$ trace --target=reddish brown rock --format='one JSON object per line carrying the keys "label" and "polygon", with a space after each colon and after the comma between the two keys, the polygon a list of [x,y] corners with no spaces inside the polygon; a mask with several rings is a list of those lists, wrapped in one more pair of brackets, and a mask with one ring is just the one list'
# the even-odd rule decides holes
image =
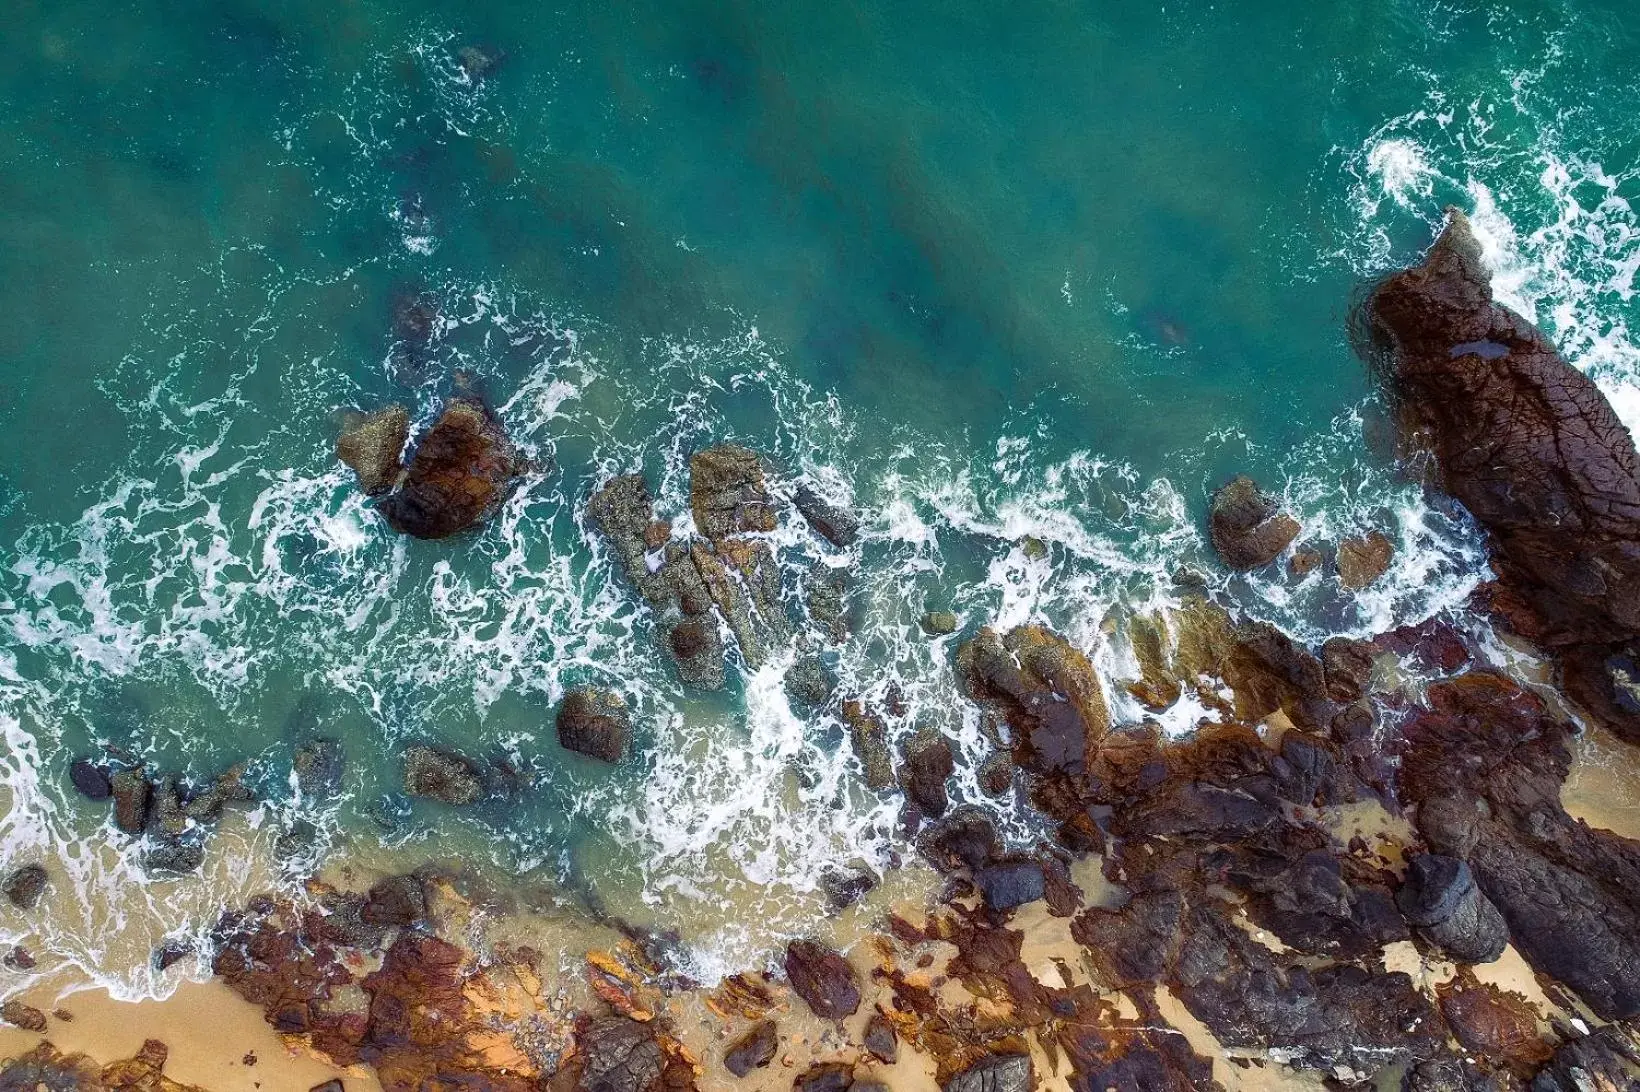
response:
{"label": "reddish brown rock", "polygon": [[475,526],[498,505],[524,464],[499,421],[483,403],[473,398],[453,398],[418,442],[401,487],[380,501],[380,509],[393,529],[419,538],[440,539]]}
{"label": "reddish brown rock", "polygon": [[829,1019],[841,1019],[851,1015],[858,1009],[861,998],[857,975],[852,965],[840,954],[816,942],[796,939],[788,944],[784,962],[786,974],[794,990],[818,1016]]}
{"label": "reddish brown rock", "polygon": [[1388,571],[1394,552],[1393,542],[1380,531],[1374,530],[1362,536],[1343,540],[1338,546],[1337,565],[1339,580],[1343,587],[1350,590],[1359,590],[1371,584]]}
{"label": "reddish brown rock", "polygon": [[1239,570],[1252,570],[1268,564],[1281,554],[1301,531],[1299,523],[1280,509],[1278,502],[1262,492],[1252,480],[1239,475],[1214,493],[1209,516],[1210,538],[1215,549],[1229,567]]}

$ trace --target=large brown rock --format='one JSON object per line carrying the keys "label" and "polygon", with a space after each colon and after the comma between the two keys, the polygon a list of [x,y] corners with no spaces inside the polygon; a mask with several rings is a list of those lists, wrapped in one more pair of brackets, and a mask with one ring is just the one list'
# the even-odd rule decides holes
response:
{"label": "large brown rock", "polygon": [[380,501],[381,512],[395,530],[420,538],[441,539],[474,526],[500,504],[509,486],[524,464],[497,417],[481,402],[471,397],[453,397],[417,444],[401,488]]}
{"label": "large brown rock", "polygon": [[1281,510],[1277,501],[1262,492],[1252,480],[1244,476],[1237,476],[1214,493],[1209,515],[1209,532],[1213,546],[1227,565],[1236,570],[1252,570],[1269,564],[1295,539],[1301,529],[1298,522]]}
{"label": "large brown rock", "polygon": [[794,940],[788,944],[784,962],[785,970],[793,989],[817,1015],[829,1019],[842,1019],[853,1014],[858,1009],[861,998],[857,975],[852,965],[840,954],[816,942],[805,940]]}
{"label": "large brown rock", "polygon": [[723,444],[694,453],[690,459],[691,503],[696,529],[710,540],[744,533],[773,531],[777,525],[776,509],[766,487],[762,461],[754,451],[735,444]]}
{"label": "large brown rock", "polygon": [[573,690],[568,693],[557,715],[556,726],[560,744],[566,748],[608,763],[617,763],[624,757],[630,744],[631,730],[630,711],[625,701],[617,693],[597,688],[587,687]]}
{"label": "large brown rock", "polygon": [[958,651],[958,668],[971,697],[994,708],[1017,732],[1016,757],[1028,771],[1081,770],[1091,749],[1109,731],[1110,719],[1099,680],[1087,656],[1045,626],[1020,626],[1003,637],[986,627]]}

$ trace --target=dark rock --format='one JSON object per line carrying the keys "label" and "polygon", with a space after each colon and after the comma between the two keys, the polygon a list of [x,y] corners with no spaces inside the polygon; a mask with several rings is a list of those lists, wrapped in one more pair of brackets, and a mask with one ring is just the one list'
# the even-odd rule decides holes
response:
{"label": "dark rock", "polygon": [[83,1054],[63,1055],[51,1042],[42,1042],[29,1051],[0,1064],[0,1092],[99,1092],[106,1087],[99,1064]]}
{"label": "dark rock", "polygon": [[396,485],[400,469],[400,458],[408,437],[410,415],[403,405],[393,405],[368,414],[349,412],[344,417],[342,432],[336,443],[336,456],[355,471],[361,491],[373,495],[387,492]]}
{"label": "dark rock", "polygon": [[1054,632],[1039,626],[1023,626],[1010,631],[1004,639],[986,627],[959,650],[956,665],[970,695],[995,710],[1017,732],[1015,759],[1032,772],[1082,769],[1090,746],[1109,732],[1110,719],[1098,678],[1086,656]]}
{"label": "dark rock", "polygon": [[1485,963],[1499,959],[1508,942],[1508,929],[1496,907],[1479,890],[1465,861],[1437,854],[1421,854],[1409,857],[1406,881],[1395,897],[1403,916],[1424,938],[1460,963]]}
{"label": "dark rock", "polygon": [[1035,1086],[1030,1056],[1013,1054],[995,1054],[984,1057],[947,1081],[942,1087],[942,1092],[1029,1092]]}
{"label": "dark rock", "polygon": [[2,961],[6,967],[20,971],[31,971],[37,966],[37,960],[29,950],[17,944],[7,951]]}
{"label": "dark rock", "polygon": [[921,618],[920,625],[924,632],[932,636],[943,636],[955,633],[959,627],[959,621],[955,613],[948,611],[929,611]]}
{"label": "dark rock", "polygon": [[1118,988],[1162,982],[1177,957],[1184,917],[1184,898],[1177,890],[1162,889],[1135,892],[1120,908],[1093,907],[1074,919],[1071,925],[1072,936],[1087,950],[1103,980]]}
{"label": "dark rock", "polygon": [[151,786],[140,769],[119,770],[110,777],[111,790],[114,801],[114,817],[116,825],[124,833],[135,836],[142,834],[147,826]]}
{"label": "dark rock", "polygon": [[754,1069],[768,1066],[774,1059],[778,1046],[778,1028],[773,1020],[762,1020],[745,1034],[733,1042],[725,1051],[723,1059],[725,1067],[736,1077],[744,1077]]}
{"label": "dark rock", "polygon": [[45,1013],[14,998],[0,1006],[0,1020],[26,1031],[35,1032],[45,1032],[47,1025]]}
{"label": "dark rock", "polygon": [[315,799],[328,799],[340,790],[344,763],[344,753],[341,743],[335,739],[319,738],[302,743],[295,750],[293,764],[299,790],[304,796]]}
{"label": "dark rock", "polygon": [[497,70],[505,58],[504,52],[489,50],[476,45],[469,44],[459,48],[456,53],[457,64],[471,83],[478,84]]}
{"label": "dark rock", "polygon": [[427,746],[418,745],[407,748],[404,754],[404,779],[406,792],[413,796],[428,798],[453,806],[464,806],[476,803],[485,796],[483,781],[474,766],[461,756]]}
{"label": "dark rock", "polygon": [[842,1019],[853,1014],[858,1008],[861,999],[856,972],[848,960],[836,952],[813,941],[797,940],[788,943],[784,963],[785,971],[793,989],[817,1015],[827,1019]]}
{"label": "dark rock", "polygon": [[833,909],[840,911],[857,902],[879,884],[879,877],[871,870],[863,865],[849,870],[829,869],[822,874],[821,884]]}
{"label": "dark rock", "polygon": [[859,521],[850,511],[827,501],[816,493],[807,484],[798,485],[794,499],[795,506],[808,524],[819,534],[834,546],[844,548],[853,544],[858,537]]}
{"label": "dark rock", "polygon": [[1209,515],[1209,531],[1213,546],[1227,565],[1233,569],[1250,570],[1269,564],[1295,539],[1302,528],[1292,517],[1281,511],[1277,502],[1262,492],[1252,480],[1238,475],[1214,494]]}
{"label": "dark rock", "polygon": [[974,880],[989,908],[999,912],[1013,909],[1042,898],[1045,892],[1046,882],[1042,865],[1035,861],[1015,861],[1000,863],[976,870]]}
{"label": "dark rock", "polygon": [[168,940],[153,950],[150,962],[156,971],[163,972],[195,953],[195,947],[191,941],[179,940]]}
{"label": "dark rock", "polygon": [[182,790],[175,777],[165,776],[153,781],[148,814],[148,830],[167,839],[177,839],[188,830],[188,817],[182,799]]}
{"label": "dark rock", "polygon": [[784,681],[785,690],[792,700],[806,706],[817,707],[824,705],[830,698],[836,684],[824,662],[817,654],[809,653],[798,657],[787,671]]}
{"label": "dark rock", "polygon": [[938,818],[944,815],[950,803],[945,783],[956,769],[950,742],[936,731],[925,729],[918,731],[905,746],[902,778],[907,794],[928,818]]}
{"label": "dark rock", "polygon": [[796,1092],[848,1092],[853,1083],[853,1066],[847,1063],[833,1062],[813,1064],[795,1079],[793,1087]]}
{"label": "dark rock", "polygon": [[1561,1047],[1547,1065],[1533,1079],[1530,1086],[1531,1092],[1633,1092],[1640,1089],[1640,1032],[1632,1022],[1604,1026]]}
{"label": "dark rock", "polygon": [[15,906],[24,910],[31,910],[37,904],[47,885],[48,877],[46,870],[40,864],[27,864],[14,869],[5,879],[0,887],[9,901]]}
{"label": "dark rock", "polygon": [[919,839],[919,847],[935,868],[947,872],[964,867],[971,871],[978,871],[994,861],[1001,851],[1001,843],[993,822],[984,810],[972,805],[960,807],[925,831]]}
{"label": "dark rock", "polygon": [[690,458],[691,505],[697,530],[708,539],[715,540],[746,533],[774,531],[778,522],[774,506],[766,487],[763,464],[755,452],[735,444],[723,444],[694,453]]}
{"label": "dark rock", "polygon": [[1371,681],[1374,656],[1373,648],[1369,643],[1344,637],[1333,637],[1323,644],[1321,658],[1327,695],[1331,700],[1342,703],[1350,703],[1361,699],[1366,693]]}
{"label": "dark rock", "polygon": [[298,869],[310,861],[320,841],[321,832],[313,822],[304,818],[295,818],[289,822],[276,837],[273,846],[273,855],[289,869]]}
{"label": "dark rock", "polygon": [[871,1013],[863,1030],[862,1044],[868,1052],[884,1065],[894,1065],[898,1057],[898,1039],[893,1026],[880,1011]]}
{"label": "dark rock", "polygon": [[822,562],[815,565],[809,572],[806,584],[807,591],[806,606],[810,619],[836,644],[846,640],[850,631],[847,603],[847,595],[851,577],[847,568],[829,566]]}
{"label": "dark rock", "polygon": [[1015,765],[1011,754],[1005,751],[998,751],[987,757],[977,771],[977,779],[981,791],[992,797],[1003,797],[1014,787]]}
{"label": "dark rock", "polygon": [[575,1087],[578,1092],[649,1092],[659,1081],[666,1067],[663,1049],[648,1026],[622,1016],[614,1016],[592,1021],[577,1040],[584,1059],[581,1074]]}
{"label": "dark rock", "polygon": [[99,801],[108,799],[112,793],[112,785],[106,769],[88,759],[81,758],[76,760],[71,764],[69,772],[70,780],[75,789],[90,800]]}
{"label": "dark rock", "polygon": [[1519,1084],[1511,1079],[1507,1085],[1479,1069],[1472,1061],[1457,1057],[1438,1057],[1421,1062],[1408,1071],[1401,1087],[1401,1092],[1518,1092]]}
{"label": "dark rock", "polygon": [[1541,699],[1503,677],[1473,674],[1429,687],[1429,710],[1413,718],[1401,730],[1406,743],[1399,780],[1405,800],[1417,806],[1419,829],[1437,852],[1466,858],[1478,888],[1502,915],[1513,943],[1533,967],[1570,987],[1604,1020],[1628,1019],[1640,1013],[1640,979],[1632,972],[1640,960],[1640,843],[1571,819],[1560,803],[1560,787],[1570,769],[1572,726],[1552,717]]}
{"label": "dark rock", "polygon": [[1324,555],[1316,548],[1309,546],[1301,546],[1296,548],[1289,561],[1289,569],[1293,575],[1302,579],[1319,568],[1324,562]]}
{"label": "dark rock", "polygon": [[143,853],[143,866],[150,874],[184,874],[197,870],[204,861],[204,848],[196,843],[160,839],[150,843]]}
{"label": "dark rock", "polygon": [[608,763],[617,763],[625,757],[631,738],[631,721],[627,704],[619,695],[604,689],[588,687],[568,691],[558,713],[556,722],[559,741],[563,747]]}
{"label": "dark rock", "polygon": [[886,788],[894,783],[894,772],[886,725],[878,714],[858,701],[843,702],[842,714],[849,731],[855,753],[862,763],[866,785],[875,791]]}
{"label": "dark rock", "polygon": [[477,399],[459,397],[451,399],[434,422],[420,438],[401,487],[380,501],[380,510],[394,530],[425,539],[443,538],[474,526],[499,504],[523,463],[497,418]]}
{"label": "dark rock", "polygon": [[386,927],[409,927],[425,919],[427,912],[426,895],[421,881],[415,875],[398,875],[385,878],[372,886],[358,915],[365,924]]}
{"label": "dark rock", "polygon": [[308,1092],[345,1092],[344,1083],[339,1079],[332,1079],[312,1087]]}
{"label": "dark rock", "polygon": [[254,794],[244,782],[245,764],[241,763],[231,768],[213,781],[203,790],[188,798],[183,806],[186,818],[202,823],[212,823],[220,819],[223,809],[230,803],[244,803],[255,799]]}

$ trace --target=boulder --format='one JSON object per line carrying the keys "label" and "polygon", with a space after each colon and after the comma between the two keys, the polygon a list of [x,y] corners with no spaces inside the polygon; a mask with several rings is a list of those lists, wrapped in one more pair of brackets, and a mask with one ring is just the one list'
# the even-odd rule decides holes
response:
{"label": "boulder", "polygon": [[0,1017],[5,1023],[23,1030],[37,1033],[46,1031],[47,1023],[45,1013],[38,1009],[28,1005],[19,1000],[13,999],[0,1006]]}
{"label": "boulder", "polygon": [[84,796],[94,801],[107,800],[112,794],[112,786],[107,769],[88,759],[82,758],[74,761],[70,766],[69,773],[71,783],[76,790]]}
{"label": "boulder", "polygon": [[114,818],[116,826],[124,833],[135,836],[141,835],[147,828],[151,785],[140,769],[128,769],[115,772],[110,779],[111,791],[114,801]]}
{"label": "boulder", "polygon": [[417,444],[401,487],[380,501],[380,509],[391,527],[400,532],[424,539],[444,538],[474,526],[501,503],[509,486],[524,465],[499,420],[482,402],[465,396],[451,399]]}
{"label": "boulder", "polygon": [[950,741],[930,727],[918,730],[905,746],[901,777],[907,795],[929,819],[944,816],[949,804],[946,782],[956,769]]}
{"label": "boulder", "polygon": [[400,459],[409,433],[409,414],[404,406],[397,404],[366,414],[351,411],[344,415],[343,426],[335,448],[337,457],[355,472],[361,490],[372,495],[386,493],[396,485],[401,468]]}
{"label": "boulder", "polygon": [[690,486],[691,506],[697,530],[709,539],[715,540],[750,532],[771,532],[779,524],[775,508],[767,489],[762,461],[755,452],[736,444],[722,444],[695,453],[690,460]]}
{"label": "boulder", "polygon": [[1323,644],[1321,657],[1326,694],[1331,700],[1347,704],[1361,699],[1366,693],[1371,681],[1375,651],[1369,643],[1345,637],[1332,637]]}
{"label": "boulder", "polygon": [[344,752],[340,742],[334,739],[318,738],[301,743],[294,751],[293,765],[299,790],[304,796],[314,799],[326,799],[340,791],[344,762]]}
{"label": "boulder", "polygon": [[726,1048],[723,1058],[725,1068],[736,1077],[744,1077],[754,1069],[768,1066],[773,1060],[778,1048],[778,1028],[773,1020],[762,1020]]}
{"label": "boulder", "polygon": [[617,763],[624,758],[630,745],[632,727],[629,709],[624,699],[614,692],[586,686],[568,692],[557,714],[556,726],[560,744],[565,748],[608,763]]}
{"label": "boulder", "polygon": [[1003,637],[984,627],[957,652],[957,668],[969,694],[1005,720],[1016,731],[1015,759],[1029,771],[1081,770],[1091,747],[1109,731],[1110,717],[1098,679],[1088,658],[1059,635],[1041,626],[1020,626]]}
{"label": "boulder", "polygon": [[877,713],[860,702],[851,700],[843,703],[842,716],[848,727],[855,754],[861,761],[866,785],[873,790],[885,789],[894,783],[894,772],[886,725]]}
{"label": "boulder", "polygon": [[1277,501],[1262,492],[1252,480],[1244,476],[1237,476],[1214,493],[1209,514],[1209,533],[1214,548],[1229,567],[1244,571],[1263,567],[1276,559],[1302,530],[1298,522],[1281,510]]}
{"label": "boulder", "polygon": [[30,910],[37,904],[47,885],[48,875],[44,867],[38,864],[27,864],[12,870],[0,887],[8,900],[19,909]]}
{"label": "boulder", "polygon": [[942,1092],[1030,1092],[1035,1085],[1030,1056],[1018,1054],[994,1054],[985,1056],[942,1084]]}
{"label": "boulder", "polygon": [[613,1016],[592,1021],[577,1039],[583,1057],[581,1075],[575,1086],[577,1092],[649,1092],[657,1086],[666,1068],[665,1052],[649,1026],[623,1016]]}
{"label": "boulder", "polygon": [[1496,907],[1479,891],[1467,862],[1438,854],[1420,854],[1409,857],[1405,882],[1396,895],[1397,905],[1406,919],[1423,938],[1460,963],[1486,963],[1498,960],[1509,940],[1507,927]]}
{"label": "boulder", "polygon": [[893,1025],[881,1011],[876,1011],[870,1015],[863,1030],[861,1043],[868,1052],[884,1065],[894,1065],[898,1058],[898,1040]]}
{"label": "boulder", "polygon": [[1366,587],[1387,572],[1394,554],[1394,545],[1382,532],[1374,530],[1363,536],[1343,540],[1338,546],[1337,563],[1338,574],[1341,585],[1348,590],[1358,590]]}
{"label": "boulder", "polygon": [[995,911],[1007,911],[1043,898],[1046,888],[1044,869],[1039,861],[1008,861],[975,870],[974,881],[989,908]]}
{"label": "boulder", "polygon": [[821,657],[813,653],[805,653],[796,658],[784,676],[784,687],[788,696],[793,702],[813,708],[823,706],[830,698],[835,687],[835,680]]}
{"label": "boulder", "polygon": [[852,1064],[840,1062],[815,1063],[796,1077],[793,1083],[794,1092],[847,1092],[854,1085]]}
{"label": "boulder", "polygon": [[851,1015],[858,1009],[861,998],[857,974],[848,960],[838,953],[816,942],[805,940],[794,940],[788,944],[784,961],[785,972],[793,989],[815,1014],[823,1018],[840,1020]]}
{"label": "boulder", "polygon": [[848,509],[828,502],[805,483],[798,486],[794,498],[795,507],[812,529],[837,548],[848,548],[858,539],[859,521]]}
{"label": "boulder", "polygon": [[478,771],[468,760],[450,752],[423,745],[414,745],[404,751],[404,777],[405,791],[412,796],[432,799],[453,806],[473,805],[485,796],[485,787]]}
{"label": "boulder", "polygon": [[1632,1021],[1599,1028],[1562,1046],[1548,1063],[1533,1079],[1530,1086],[1531,1092],[1633,1092],[1640,1087],[1640,1030]]}

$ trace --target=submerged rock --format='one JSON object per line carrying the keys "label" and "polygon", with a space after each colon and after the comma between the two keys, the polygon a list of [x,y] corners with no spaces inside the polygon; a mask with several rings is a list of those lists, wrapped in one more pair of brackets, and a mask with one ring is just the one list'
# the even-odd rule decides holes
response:
{"label": "submerged rock", "polygon": [[344,762],[344,753],[341,743],[335,739],[317,738],[300,744],[294,752],[293,765],[298,787],[303,795],[315,799],[327,799],[340,791]]}
{"label": "submerged rock", "polygon": [[204,861],[204,849],[199,843],[167,840],[160,840],[150,843],[143,855],[143,866],[149,873],[178,875],[196,871]]}
{"label": "submerged rock", "polygon": [[74,788],[85,797],[94,801],[108,800],[112,793],[112,784],[105,768],[88,759],[82,758],[76,760],[71,764],[69,772],[70,780]]}
{"label": "submerged rock", "polygon": [[389,927],[408,927],[424,919],[427,913],[427,898],[421,881],[415,875],[400,875],[386,878],[373,885],[358,912],[360,921],[367,925]]}
{"label": "submerged rock", "polygon": [[401,468],[400,459],[409,433],[409,412],[404,406],[397,404],[366,414],[349,411],[344,417],[343,427],[335,448],[337,457],[355,472],[361,490],[370,495],[386,493],[396,485]]}
{"label": "submerged rock", "polygon": [[792,987],[816,1015],[829,1019],[843,1019],[857,1011],[861,998],[856,972],[848,960],[838,953],[816,942],[805,940],[794,940],[788,944],[784,961],[785,972]]}
{"label": "submerged rock", "polygon": [[472,805],[485,796],[484,782],[475,767],[464,758],[449,752],[422,745],[408,747],[404,754],[404,782],[406,792],[413,796],[431,799],[453,806]]}
{"label": "submerged rock", "polygon": [[945,636],[955,633],[959,627],[959,621],[955,613],[948,611],[930,611],[925,613],[920,621],[920,625],[925,634],[932,636]]}
{"label": "submerged rock", "polygon": [[48,882],[48,875],[44,867],[38,864],[27,864],[12,870],[0,887],[8,900],[19,909],[32,910],[43,894]]}
{"label": "submerged rock", "polygon": [[843,549],[853,544],[858,537],[859,521],[853,513],[824,499],[806,484],[798,485],[794,498],[795,507],[813,529],[834,546]]}
{"label": "submerged rock", "polygon": [[1344,539],[1338,546],[1337,566],[1340,583],[1348,590],[1359,590],[1371,584],[1388,571],[1394,552],[1393,542],[1380,531],[1374,530],[1361,537]]}
{"label": "submerged rock", "polygon": [[452,398],[417,444],[401,487],[380,501],[380,509],[393,529],[419,538],[440,539],[475,526],[498,505],[524,464],[499,421],[481,401],[466,397]]}
{"label": "submerged rock", "polygon": [[892,754],[888,740],[887,728],[880,716],[861,702],[852,700],[843,703],[842,716],[849,729],[854,751],[862,764],[866,786],[875,790],[886,789],[894,783]]}
{"label": "submerged rock", "polygon": [[1252,570],[1268,564],[1281,554],[1302,529],[1297,521],[1282,511],[1275,500],[1262,492],[1252,480],[1238,475],[1214,494],[1209,512],[1209,532],[1213,546],[1227,565],[1237,570]]}
{"label": "submerged rock", "polygon": [[556,725],[560,744],[567,749],[613,764],[624,758],[630,744],[631,732],[630,711],[625,701],[618,694],[604,689],[588,687],[572,690],[567,694],[557,716]]}
{"label": "submerged rock", "polygon": [[820,656],[807,652],[796,659],[784,677],[784,687],[788,695],[794,702],[816,708],[825,704],[830,698],[836,685],[835,680]]}

